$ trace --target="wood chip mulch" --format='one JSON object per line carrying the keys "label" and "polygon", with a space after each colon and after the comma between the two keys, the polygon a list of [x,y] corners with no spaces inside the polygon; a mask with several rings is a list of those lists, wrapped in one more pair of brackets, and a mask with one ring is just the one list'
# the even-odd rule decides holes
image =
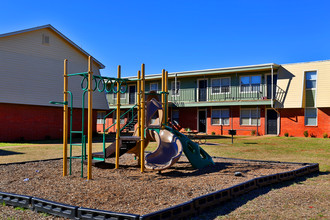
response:
{"label": "wood chip mulch", "polygon": [[[171,168],[160,173],[149,171],[141,173],[137,162],[132,155],[123,155],[120,159],[120,169],[117,170],[113,169],[114,159],[107,159],[108,166],[103,168],[92,168],[93,180],[86,181],[86,167],[84,164],[84,178],[80,177],[81,164],[79,159],[73,160],[73,171],[71,176],[62,177],[62,160],[34,162],[24,164],[0,165],[0,191],[37,197],[57,202],[89,208],[142,215],[173,206],[190,200],[196,197],[200,196],[238,184],[257,177],[298,169],[301,165],[294,164],[263,162],[256,162],[218,158],[214,158],[215,165],[198,170],[194,169],[184,156]],[[234,176],[235,172],[241,172],[243,176]]]}

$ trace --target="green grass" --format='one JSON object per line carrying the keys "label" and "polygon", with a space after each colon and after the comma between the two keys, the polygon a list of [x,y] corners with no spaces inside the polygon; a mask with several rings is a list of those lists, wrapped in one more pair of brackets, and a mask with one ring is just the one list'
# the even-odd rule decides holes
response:
{"label": "green grass", "polygon": [[201,145],[211,156],[216,156],[247,159],[266,160],[289,162],[297,162],[320,163],[320,171],[330,171],[330,162],[328,158],[330,158],[330,140],[328,139],[311,138],[281,137],[259,137],[252,139],[248,137],[236,137],[234,140],[234,144],[231,144],[231,139],[228,138],[212,140],[206,142],[217,143],[221,145]]}
{"label": "green grass", "polygon": [[15,146],[32,145],[30,144],[32,143],[8,143],[0,142],[0,147]]}

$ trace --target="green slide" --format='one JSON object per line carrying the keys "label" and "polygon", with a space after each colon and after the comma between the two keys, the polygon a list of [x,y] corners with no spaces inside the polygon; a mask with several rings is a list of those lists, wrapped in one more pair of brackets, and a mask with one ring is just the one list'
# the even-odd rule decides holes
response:
{"label": "green slide", "polygon": [[171,127],[166,126],[166,130],[167,130],[174,134],[178,137],[182,144],[183,150],[184,153],[193,167],[198,169],[203,168],[210,165],[214,165],[214,163],[211,156],[196,143],[192,141],[187,137],[183,134],[176,130],[171,128]]}

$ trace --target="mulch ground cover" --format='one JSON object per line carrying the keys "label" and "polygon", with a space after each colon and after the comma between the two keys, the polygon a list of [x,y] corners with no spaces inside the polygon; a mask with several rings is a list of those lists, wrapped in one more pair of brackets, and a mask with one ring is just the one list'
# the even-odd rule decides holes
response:
{"label": "mulch ground cover", "polygon": [[[190,200],[193,198],[223,189],[249,180],[258,177],[293,170],[302,167],[302,165],[286,163],[256,162],[219,158],[214,158],[215,165],[198,170],[193,168],[186,158],[182,157],[172,168],[165,170],[160,173],[152,171],[148,171],[141,173],[137,162],[132,155],[123,155],[120,159],[120,169],[113,169],[114,159],[107,159],[109,165],[104,168],[92,168],[93,179],[88,181],[80,176],[81,165],[80,160],[73,160],[73,171],[71,176],[62,177],[62,160],[45,161],[22,164],[0,165],[0,191],[37,197],[57,202],[89,208],[142,215],[173,206]],[[242,176],[235,176],[235,172],[240,172]],[[86,173],[86,167],[84,164],[84,170]]]}

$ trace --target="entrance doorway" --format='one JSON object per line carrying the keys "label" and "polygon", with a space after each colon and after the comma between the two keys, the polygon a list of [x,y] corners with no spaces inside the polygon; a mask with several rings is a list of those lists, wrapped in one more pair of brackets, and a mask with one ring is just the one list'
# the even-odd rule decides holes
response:
{"label": "entrance doorway", "polygon": [[129,104],[135,104],[136,102],[136,86],[134,85],[130,85],[129,88]]}
{"label": "entrance doorway", "polygon": [[272,109],[268,109],[267,112],[267,134],[272,134],[276,135],[277,133],[277,120],[278,116],[276,111]]}
{"label": "entrance doorway", "polygon": [[[272,86],[271,86],[272,84],[271,75],[267,75],[267,99],[271,99],[272,97]],[[276,91],[277,79],[277,75],[273,75],[273,97],[275,100],[276,96]]]}
{"label": "entrance doorway", "polygon": [[205,79],[200,79],[202,80],[198,80],[198,101],[207,101],[207,80]]}
{"label": "entrance doorway", "polygon": [[198,132],[202,133],[206,133],[206,126],[207,128],[206,123],[207,116],[206,113],[207,113],[205,109],[200,109],[202,110],[198,110]]}

